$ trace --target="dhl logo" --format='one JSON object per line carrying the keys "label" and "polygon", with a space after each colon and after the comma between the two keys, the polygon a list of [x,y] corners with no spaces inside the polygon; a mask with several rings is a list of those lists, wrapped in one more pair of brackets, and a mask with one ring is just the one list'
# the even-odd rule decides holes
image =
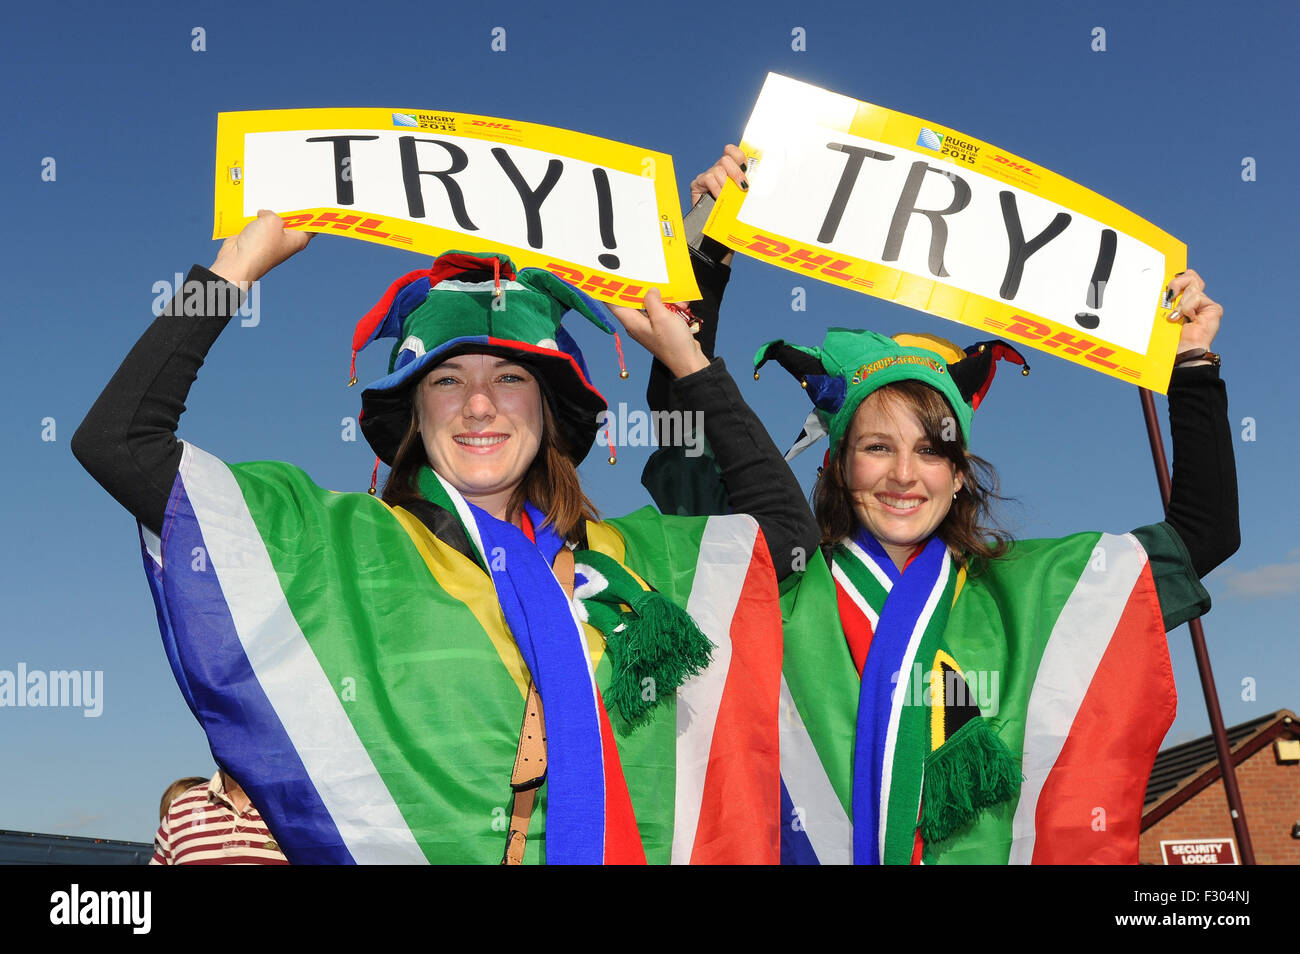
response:
{"label": "dhl logo", "polygon": [[611,301],[617,300],[639,306],[643,304],[645,295],[652,286],[638,284],[626,283],[610,276],[603,276],[594,272],[588,274],[576,269],[553,262],[548,262],[546,269],[562,280],[602,300]]}
{"label": "dhl logo", "polygon": [[283,218],[285,228],[298,228],[313,227],[319,229],[327,227],[341,231],[349,231],[369,236],[375,239],[384,239],[405,244],[412,244],[412,238],[390,232],[380,231],[378,227],[384,224],[382,219],[332,212],[322,212],[317,214],[309,213],[300,213],[286,214]]}
{"label": "dhl logo", "polygon": [[993,157],[995,162],[1006,166],[1011,169],[1028,174],[1032,176],[1038,176],[1033,168],[1013,161],[1001,155],[996,155]]}
{"label": "dhl logo", "polygon": [[874,281],[849,274],[852,262],[832,255],[820,254],[810,249],[799,247],[759,233],[755,233],[749,239],[732,234],[728,234],[728,244],[738,248],[744,248],[753,253],[774,259],[785,264],[812,271],[833,281],[869,288],[874,287]]}
{"label": "dhl logo", "polygon": [[505,122],[492,122],[484,120],[472,120],[469,125],[492,129],[501,129],[505,130],[518,131],[516,128]]}
{"label": "dhl logo", "polygon": [[1135,379],[1140,377],[1139,372],[1108,359],[1117,355],[1115,350],[1083,337],[1063,331],[1053,333],[1049,326],[1034,319],[1014,314],[1010,324],[985,317],[985,324],[1000,329],[1005,335],[1035,344],[1039,347],[1053,349],[1068,356],[1078,358]]}

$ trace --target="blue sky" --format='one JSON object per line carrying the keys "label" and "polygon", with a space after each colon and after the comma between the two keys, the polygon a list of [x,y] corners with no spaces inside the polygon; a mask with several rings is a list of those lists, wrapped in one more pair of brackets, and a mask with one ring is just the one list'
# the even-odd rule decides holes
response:
{"label": "blue sky", "polygon": [[[81,469],[68,451],[72,432],[150,318],[153,284],[216,256],[211,234],[215,118],[219,111],[343,105],[445,109],[545,123],[672,153],[681,190],[739,134],[769,69],[967,132],[1089,186],[1180,238],[1226,314],[1216,349],[1224,354],[1242,502],[1242,550],[1208,580],[1216,605],[1204,623],[1228,724],[1300,704],[1294,619],[1300,606],[1300,557],[1293,480],[1299,461],[1289,357],[1300,351],[1300,331],[1291,319],[1297,206],[1294,53],[1300,19],[1291,3],[1091,3],[1016,5],[1015,13],[964,3],[817,6],[756,2],[718,12],[693,4],[492,4],[484,11],[410,3],[232,3],[26,4],[10,14],[0,44],[6,138],[0,161],[8,226],[0,235],[0,273],[10,297],[1,421],[4,533],[0,668],[103,670],[103,715],[88,719],[75,709],[0,709],[0,828],[149,840],[160,790],[175,777],[212,771],[211,756],[165,665],[131,519]],[[179,435],[228,460],[288,459],[336,490],[364,490],[373,459],[364,443],[342,441],[340,420],[356,413],[359,394],[345,387],[351,328],[395,277],[426,262],[408,252],[323,237],[263,282],[259,325],[228,328],[194,387]],[[1036,352],[1032,376],[1002,375],[976,418],[972,447],[999,468],[1004,490],[1018,501],[1003,513],[1018,536],[1053,536],[1090,528],[1123,531],[1160,519],[1161,510],[1134,388]],[[790,312],[792,274],[741,259],[724,307],[719,349],[780,446],[796,435],[805,412],[792,381],[777,370],[755,383],[747,366],[757,345],[780,335],[813,342],[831,324],[974,338],[957,325],[826,285],[807,282],[807,312]],[[594,454],[581,474],[603,513],[616,516],[649,502],[637,480],[647,452],[628,448],[614,469]],[[1185,627],[1169,636],[1181,707],[1169,743],[1209,731]],[[620,383],[609,345],[574,327],[607,398],[640,406],[649,357],[629,344],[631,380]],[[363,354],[357,370],[362,382],[382,375],[380,355]],[[796,462],[807,487],[820,453]],[[206,52],[191,50],[192,27],[206,29]],[[489,48],[495,26],[506,28],[506,52]],[[1090,49],[1095,26],[1106,29],[1106,52]],[[41,181],[43,158],[56,159],[56,181]],[[806,30],[807,51],[791,50],[793,28]],[[1257,181],[1240,177],[1245,156],[1256,159]],[[54,440],[42,440],[43,419],[54,418]],[[1242,440],[1244,418],[1254,419],[1254,440]]]}

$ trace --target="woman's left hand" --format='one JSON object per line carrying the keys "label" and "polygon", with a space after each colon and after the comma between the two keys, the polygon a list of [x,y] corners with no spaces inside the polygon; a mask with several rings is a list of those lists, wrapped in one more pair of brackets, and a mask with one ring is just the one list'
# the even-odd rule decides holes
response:
{"label": "woman's left hand", "polygon": [[709,363],[685,319],[662,303],[658,290],[652,288],[644,300],[644,310],[621,306],[611,306],[612,311],[632,338],[653,354],[677,379],[708,367]]}
{"label": "woman's left hand", "polygon": [[[1223,307],[1205,295],[1205,282],[1196,271],[1190,269],[1173,278],[1169,286],[1174,298],[1178,302],[1177,311],[1171,315],[1171,320],[1181,320],[1183,325],[1177,352],[1181,353],[1195,349],[1210,350],[1223,314]],[[1186,362],[1183,366],[1207,363],[1207,361]]]}
{"label": "woman's left hand", "polygon": [[745,174],[747,170],[747,157],[735,144],[727,144],[724,148],[723,154],[712,167],[699,175],[692,182],[690,188],[690,200],[692,208],[706,193],[715,199],[719,197],[726,179],[730,178],[745,191],[749,188]]}

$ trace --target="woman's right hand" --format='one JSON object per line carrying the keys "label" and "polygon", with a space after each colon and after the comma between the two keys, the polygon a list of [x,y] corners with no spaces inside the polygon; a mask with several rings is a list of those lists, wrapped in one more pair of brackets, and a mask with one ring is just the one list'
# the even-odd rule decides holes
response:
{"label": "woman's right hand", "polygon": [[643,309],[611,305],[611,310],[631,337],[645,348],[668,369],[675,378],[681,378],[708,367],[710,363],[686,322],[681,316],[664,305],[657,289],[652,288],[645,297]]}
{"label": "woman's right hand", "polygon": [[234,284],[250,283],[259,279],[275,267],[305,248],[314,233],[285,229],[282,218],[270,210],[259,209],[257,218],[247,224],[238,235],[226,239],[210,269],[215,274]]}

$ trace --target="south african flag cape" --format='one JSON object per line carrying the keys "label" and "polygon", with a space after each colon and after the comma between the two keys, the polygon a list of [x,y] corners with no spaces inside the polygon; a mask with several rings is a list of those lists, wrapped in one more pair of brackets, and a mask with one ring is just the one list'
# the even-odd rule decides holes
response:
{"label": "south african flag cape", "polygon": [[[870,588],[887,589],[887,569],[845,574],[839,562],[820,553],[800,580],[785,584],[783,604],[787,619],[781,703],[781,759],[783,790],[782,860],[799,863],[861,863],[864,850],[882,852],[886,861],[937,863],[1136,863],[1142,801],[1154,756],[1175,714],[1175,692],[1161,612],[1146,553],[1134,536],[1090,533],[1053,540],[1017,541],[1005,556],[949,578],[936,575],[927,611],[940,601],[952,601],[943,633],[946,653],[965,688],[1021,766],[1020,794],[983,810],[959,827],[921,845],[914,859],[902,851],[924,813],[916,782],[907,789],[908,803],[882,801],[877,824],[895,829],[888,853],[878,830],[869,839],[856,829],[857,777],[863,660],[855,661],[854,614],[874,602]],[[912,654],[893,675],[897,690],[877,704],[894,710],[895,742],[906,723],[908,707],[928,708],[939,695],[931,671],[943,677],[942,667]],[[922,769],[889,748],[893,781]]]}
{"label": "south african flag cape", "polygon": [[[326,492],[295,467],[275,461],[228,465],[187,443],[160,536],[142,530],[145,563],[168,658],[184,697],[207,734],[214,756],[247,789],[291,863],[498,863],[506,844],[513,766],[529,674],[486,569],[435,535],[415,516],[366,494]],[[781,648],[780,607],[770,560],[758,526],[749,517],[667,518],[648,508],[619,520],[588,524],[588,544],[688,611],[713,646],[708,667],[654,706],[648,719],[632,726],[615,707],[603,713],[600,789],[589,793],[597,807],[596,862],[771,863],[779,858],[779,786],[777,738]],[[532,816],[526,863],[573,857],[567,845],[547,845],[545,785]],[[603,634],[576,618],[586,641],[596,699],[606,693],[613,676]]]}

